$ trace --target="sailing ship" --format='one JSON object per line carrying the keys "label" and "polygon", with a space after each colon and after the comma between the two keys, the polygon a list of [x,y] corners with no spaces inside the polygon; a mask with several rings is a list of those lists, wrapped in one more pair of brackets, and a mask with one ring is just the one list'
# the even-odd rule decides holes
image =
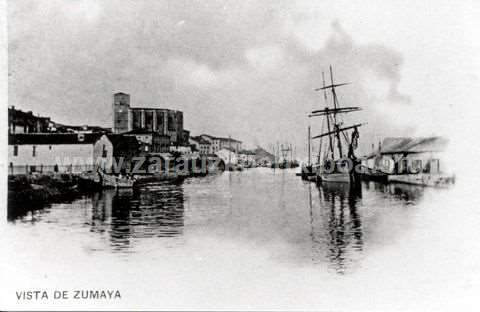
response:
{"label": "sailing ship", "polygon": [[312,164],[311,157],[311,128],[309,125],[308,130],[308,136],[307,140],[308,152],[308,160],[306,164],[304,163],[302,164],[301,169],[299,174],[302,178],[304,180],[312,181],[316,180],[316,173],[314,165]]}
{"label": "sailing ship", "polygon": [[[360,162],[355,155],[355,151],[358,146],[359,133],[358,128],[363,125],[362,123],[354,124],[350,126],[344,125],[341,115],[354,112],[361,110],[361,107],[340,107],[335,88],[350,84],[348,83],[334,83],[332,67],[330,65],[330,75],[331,85],[325,85],[325,78],[322,71],[323,86],[314,90],[316,91],[324,91],[325,108],[312,111],[309,117],[322,117],[322,132],[326,124],[327,131],[311,138],[313,139],[320,139],[318,158],[318,163],[315,167],[318,182],[330,182],[355,183],[359,181],[359,177],[355,169]],[[327,99],[327,90],[331,91],[333,107],[329,107]],[[324,145],[323,138],[327,139]]]}
{"label": "sailing ship", "polygon": [[294,151],[292,144],[286,143],[288,144],[281,144],[280,153],[281,151],[281,158],[278,164],[278,168],[283,169],[294,168],[298,167],[298,163],[295,161],[293,153]]}

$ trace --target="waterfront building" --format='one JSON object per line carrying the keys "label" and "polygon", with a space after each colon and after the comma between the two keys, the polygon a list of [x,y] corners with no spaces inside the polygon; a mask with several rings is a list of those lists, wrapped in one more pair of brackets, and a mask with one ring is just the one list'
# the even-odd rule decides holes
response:
{"label": "waterfront building", "polygon": [[232,148],[235,152],[239,152],[242,148],[242,141],[237,140],[232,138],[218,137],[206,134],[202,134],[201,137],[206,140],[210,142],[212,145],[212,153],[217,153],[219,150],[227,148],[226,149]]}
{"label": "waterfront building", "polygon": [[212,154],[214,153],[213,149],[212,144],[210,141],[206,140],[200,136],[195,136],[197,137],[190,137],[189,141],[191,145],[194,145],[199,154],[204,155]]}
{"label": "waterfront building", "polygon": [[[443,171],[448,170],[446,162],[442,161],[445,159],[445,151],[448,144],[448,140],[442,137],[410,138],[412,137],[388,137],[383,140],[376,151],[367,156],[363,160],[363,164],[370,169],[377,170],[382,172],[396,174],[403,174],[412,170],[425,173],[437,173]],[[441,162],[443,163],[441,168]]]}
{"label": "waterfront building", "polygon": [[179,153],[184,156],[191,156],[192,154],[192,150],[191,146],[181,145],[171,145],[169,149],[169,152],[175,152]]}
{"label": "waterfront building", "polygon": [[8,134],[23,133],[42,133],[49,132],[49,128],[51,122],[49,117],[34,116],[32,111],[24,112],[15,108],[15,106],[10,107],[12,108],[8,108]]}
{"label": "waterfront building", "polygon": [[188,144],[188,140],[189,132],[183,129],[183,112],[175,110],[160,108],[130,107],[130,95],[125,93],[120,92],[113,95],[113,133],[117,134],[140,130],[148,132],[155,132],[161,135],[168,135],[170,138],[170,143],[176,145],[183,145]]}
{"label": "waterfront building", "polygon": [[95,170],[99,166],[109,169],[112,164],[113,148],[112,143],[106,135],[100,133],[84,134],[24,133],[22,134],[13,134],[9,135],[8,150],[9,174],[27,174],[37,172],[41,173],[54,172],[59,172],[78,173],[89,170]]}
{"label": "waterfront building", "polygon": [[256,163],[255,154],[255,152],[250,150],[241,150],[238,154],[239,161],[244,164],[247,165],[252,165]]}
{"label": "waterfront building", "polygon": [[158,132],[152,131],[145,129],[135,129],[122,134],[125,136],[135,137],[141,146],[140,151],[141,154],[156,153],[166,153],[170,151],[171,141],[171,137],[168,135],[162,134]]}
{"label": "waterfront building", "polygon": [[[120,170],[128,172],[132,169],[134,158],[139,155],[140,155],[142,146],[135,136],[129,136],[118,134],[106,134],[111,143],[113,148],[112,153],[112,157],[116,162],[116,166],[118,166],[117,174]],[[115,168],[107,168],[107,172],[112,170]]]}
{"label": "waterfront building", "polygon": [[227,148],[223,148],[221,149],[215,153],[226,165],[233,164],[238,164],[238,160],[239,160],[237,155],[235,152],[235,150]]}
{"label": "waterfront building", "polygon": [[232,138],[227,138],[222,137],[218,138],[220,141],[220,149],[226,148],[230,148],[234,150],[234,151],[238,153],[242,148],[242,141],[237,140]]}

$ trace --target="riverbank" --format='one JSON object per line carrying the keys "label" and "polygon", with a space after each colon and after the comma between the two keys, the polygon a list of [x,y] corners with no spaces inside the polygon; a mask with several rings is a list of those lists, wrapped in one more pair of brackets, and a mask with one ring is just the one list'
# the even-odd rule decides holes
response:
{"label": "riverbank", "polygon": [[[92,172],[79,174],[65,173],[34,173],[26,175],[8,175],[8,216],[17,216],[44,206],[49,203],[74,200],[82,196],[110,187],[116,187],[113,185],[106,185],[102,183],[97,174]],[[168,172],[139,175],[135,176],[133,188],[143,184],[158,181],[166,181],[179,182],[189,177],[201,177],[224,171],[218,168],[208,168],[204,171],[200,170],[191,170],[182,173]]]}
{"label": "riverbank", "polygon": [[19,175],[8,175],[8,207],[24,204],[41,205],[49,201],[59,200],[65,198],[74,197],[97,189],[97,185],[84,180],[77,175],[73,174],[60,174],[41,174]]}

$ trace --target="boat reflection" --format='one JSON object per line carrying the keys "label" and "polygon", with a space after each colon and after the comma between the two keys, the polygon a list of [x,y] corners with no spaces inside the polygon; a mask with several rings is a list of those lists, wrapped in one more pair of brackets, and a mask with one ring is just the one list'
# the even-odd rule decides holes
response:
{"label": "boat reflection", "polygon": [[[349,262],[354,261],[355,257],[354,253],[362,252],[363,242],[362,223],[358,208],[361,204],[362,195],[362,191],[361,187],[352,187],[348,184],[344,183],[325,183],[318,187],[319,195],[319,207],[315,207],[312,203],[312,191],[310,186],[309,194],[310,198],[311,220],[311,234],[314,254],[313,261],[320,262],[327,258],[334,270],[343,274]],[[314,211],[318,208],[318,212]]]}
{"label": "boat reflection", "polygon": [[178,184],[166,183],[157,183],[155,184],[149,184],[143,188],[135,190],[125,189],[127,190],[107,190],[94,194],[92,200],[92,210],[91,231],[101,233],[106,232],[109,234],[110,244],[114,250],[123,251],[131,247],[132,242],[139,238],[158,237],[172,237],[179,236],[183,233],[184,217],[184,201],[183,186]]}
{"label": "boat reflection", "polygon": [[[398,207],[391,204],[392,199],[403,206],[416,204],[423,196],[424,188],[419,186],[392,183],[386,184],[375,182],[365,182],[354,187],[347,183],[324,183],[318,186],[318,201],[313,197],[315,187],[309,184],[309,196],[312,248],[313,255],[311,259],[315,262],[324,262],[326,258],[335,271],[342,274],[350,267],[356,263],[356,259],[361,257],[365,242],[364,241],[365,219],[362,223],[362,212],[368,211],[370,215],[378,213],[372,210],[372,202],[385,206]],[[365,206],[362,200],[363,192],[367,197]]]}

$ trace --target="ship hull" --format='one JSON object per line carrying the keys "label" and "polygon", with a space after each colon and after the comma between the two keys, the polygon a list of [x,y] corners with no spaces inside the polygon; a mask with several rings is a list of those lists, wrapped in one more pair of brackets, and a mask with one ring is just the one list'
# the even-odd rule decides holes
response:
{"label": "ship hull", "polygon": [[342,183],[350,183],[351,181],[351,177],[349,173],[331,173],[327,174],[325,173],[321,173],[320,176],[321,182],[325,182]]}

